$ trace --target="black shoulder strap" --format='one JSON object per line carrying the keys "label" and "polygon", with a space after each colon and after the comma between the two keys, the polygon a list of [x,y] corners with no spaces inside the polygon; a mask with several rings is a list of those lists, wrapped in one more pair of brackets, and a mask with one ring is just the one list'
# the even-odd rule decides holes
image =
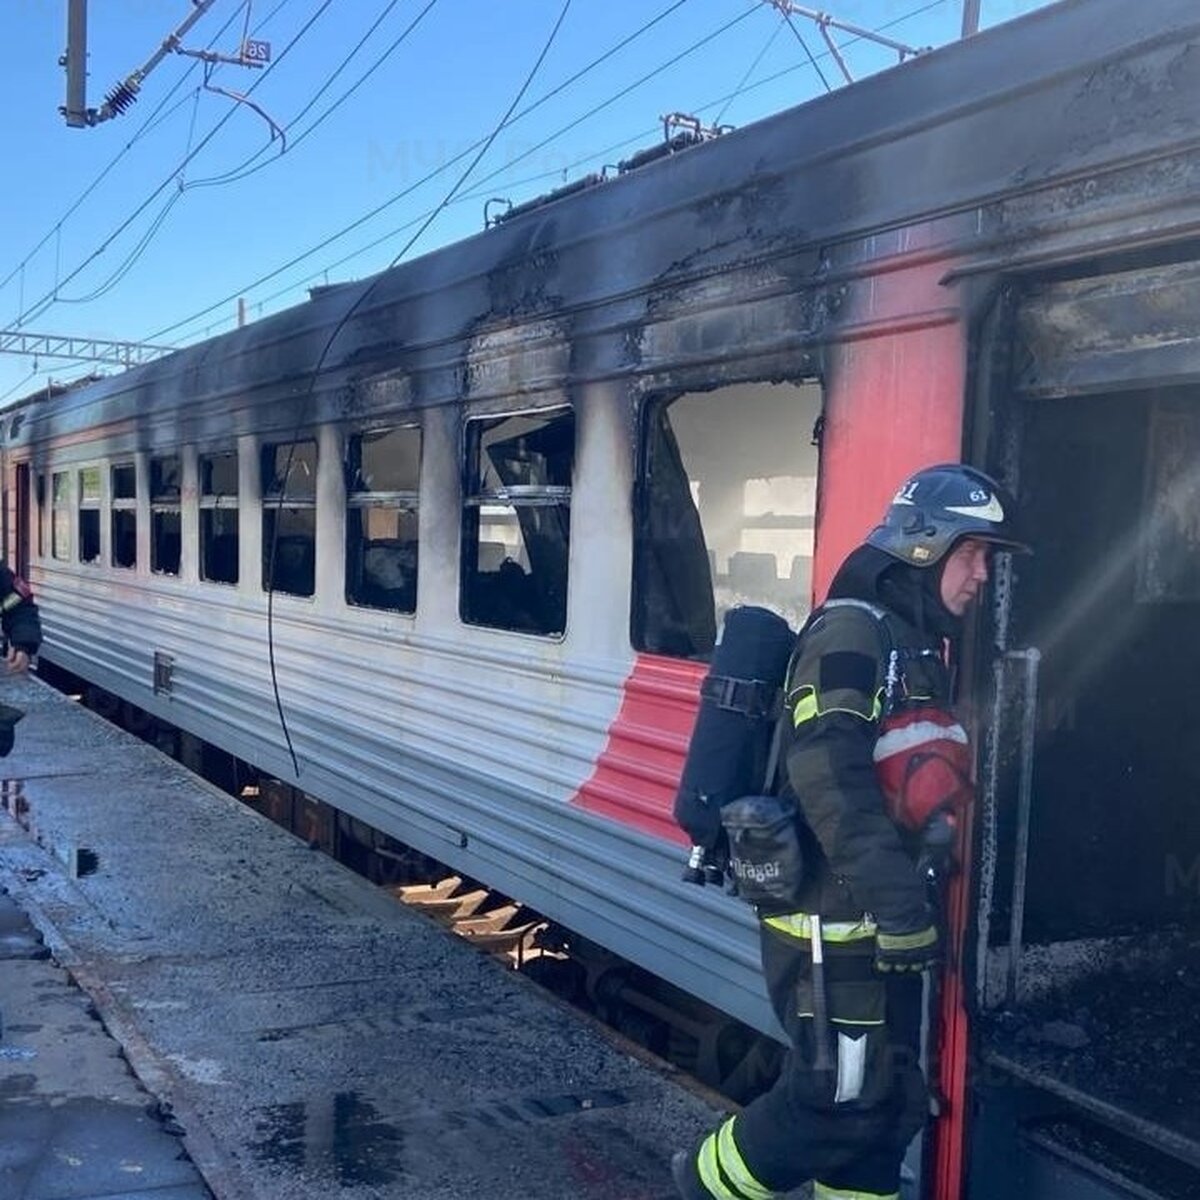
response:
{"label": "black shoulder strap", "polygon": [[883,607],[861,599],[845,597],[826,600],[809,614],[797,637],[797,647],[789,664],[786,678],[790,678],[791,668],[802,638],[820,616],[828,611],[840,608],[849,608],[864,612],[873,618],[885,664],[884,689],[884,712],[889,709],[900,681],[900,661],[903,653],[897,649],[890,624],[888,611]]}

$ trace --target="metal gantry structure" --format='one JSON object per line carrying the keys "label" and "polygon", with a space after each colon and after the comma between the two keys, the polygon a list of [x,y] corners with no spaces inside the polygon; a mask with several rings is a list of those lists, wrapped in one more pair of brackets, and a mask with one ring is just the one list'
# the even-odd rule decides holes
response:
{"label": "metal gantry structure", "polygon": [[174,347],[127,341],[119,341],[63,335],[42,334],[19,330],[0,330],[0,353],[18,354],[41,358],[62,359],[80,362],[103,363],[126,367],[137,365],[173,352]]}

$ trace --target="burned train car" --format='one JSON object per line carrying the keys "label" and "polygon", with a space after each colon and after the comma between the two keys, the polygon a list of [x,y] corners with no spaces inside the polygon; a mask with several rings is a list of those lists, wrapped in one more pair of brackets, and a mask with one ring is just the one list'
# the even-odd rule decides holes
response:
{"label": "burned train car", "polygon": [[949,895],[956,952],[940,993],[938,1081],[948,1103],[925,1167],[931,1197],[985,1199],[1200,1195],[1200,1117],[1189,1087],[1196,1062],[1200,825],[1190,699],[1200,578],[1200,14],[1192,0],[1070,0],[776,116],[525,211],[478,236],[118,376],[16,405],[2,419],[6,552],[32,581],[44,611],[45,658],[477,879],[751,1024],[770,1029],[750,912],[718,891],[681,882],[683,842],[670,813],[706,659],[731,604],[767,603],[798,623],[909,471],[962,457],[1000,475],[1015,491],[1036,555],[1001,567],[994,607],[976,623],[961,687],[981,752],[967,857]]}

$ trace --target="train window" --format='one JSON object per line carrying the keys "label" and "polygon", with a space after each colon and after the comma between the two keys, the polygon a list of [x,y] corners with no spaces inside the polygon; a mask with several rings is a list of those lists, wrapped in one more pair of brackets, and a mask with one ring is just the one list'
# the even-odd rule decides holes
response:
{"label": "train window", "polygon": [[111,495],[111,558],[113,566],[124,568],[136,567],[137,522],[136,507],[136,471],[133,463],[112,465],[110,473]]}
{"label": "train window", "polygon": [[315,440],[291,443],[266,444],[261,450],[262,490],[262,565],[263,589],[301,596],[313,596],[315,588],[316,487],[317,449]]}
{"label": "train window", "polygon": [[52,473],[51,553],[53,558],[62,561],[69,561],[71,520],[70,505],[70,473],[65,471]]}
{"label": "train window", "polygon": [[464,503],[460,613],[466,623],[546,635],[562,634],[565,629],[571,490],[574,455],[574,414],[569,409],[469,421],[466,431],[466,482]]}
{"label": "train window", "polygon": [[636,649],[699,660],[710,656],[725,611],[737,604],[754,604],[772,608],[798,627],[809,610],[818,459],[812,433],[822,408],[819,384],[739,384],[647,405],[635,532],[635,562],[632,636]]}
{"label": "train window", "polygon": [[198,456],[200,524],[199,532],[200,576],[205,581],[236,585],[239,578],[239,521],[238,457],[235,450]]}
{"label": "train window", "polygon": [[151,558],[151,572],[177,576],[181,569],[181,463],[178,455],[150,458]]}
{"label": "train window", "polygon": [[347,493],[346,568],[346,599],[349,604],[410,613],[415,612],[418,562],[418,499],[421,432],[417,427],[401,427],[353,435],[348,439],[346,458]]}
{"label": "train window", "polygon": [[78,471],[79,493],[79,538],[78,557],[80,562],[90,564],[100,563],[101,472],[99,467],[90,467]]}

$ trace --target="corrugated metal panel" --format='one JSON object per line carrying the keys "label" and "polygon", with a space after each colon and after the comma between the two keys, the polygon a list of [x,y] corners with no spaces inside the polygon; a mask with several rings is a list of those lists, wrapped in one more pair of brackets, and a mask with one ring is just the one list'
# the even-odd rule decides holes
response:
{"label": "corrugated metal panel", "polygon": [[[591,773],[623,695],[624,670],[584,669],[526,652],[516,670],[512,654],[496,652],[497,637],[469,630],[457,642],[412,635],[396,646],[317,618],[301,621],[290,611],[276,617],[275,644],[284,708],[300,764],[299,778],[292,775],[264,665],[263,617],[228,588],[194,588],[186,611],[173,602],[170,585],[149,583],[143,596],[124,588],[124,603],[110,585],[77,568],[70,591],[47,578],[40,595],[52,659],[143,707],[302,787],[345,811],[493,886],[689,991],[716,999],[733,1015],[767,1030],[774,1026],[762,989],[754,923],[749,909],[716,890],[682,883],[679,847],[567,803]],[[174,655],[173,690],[168,698],[152,693],[153,652],[158,648]],[[669,792],[667,765],[659,782]],[[667,758],[679,762],[679,742]]]}

